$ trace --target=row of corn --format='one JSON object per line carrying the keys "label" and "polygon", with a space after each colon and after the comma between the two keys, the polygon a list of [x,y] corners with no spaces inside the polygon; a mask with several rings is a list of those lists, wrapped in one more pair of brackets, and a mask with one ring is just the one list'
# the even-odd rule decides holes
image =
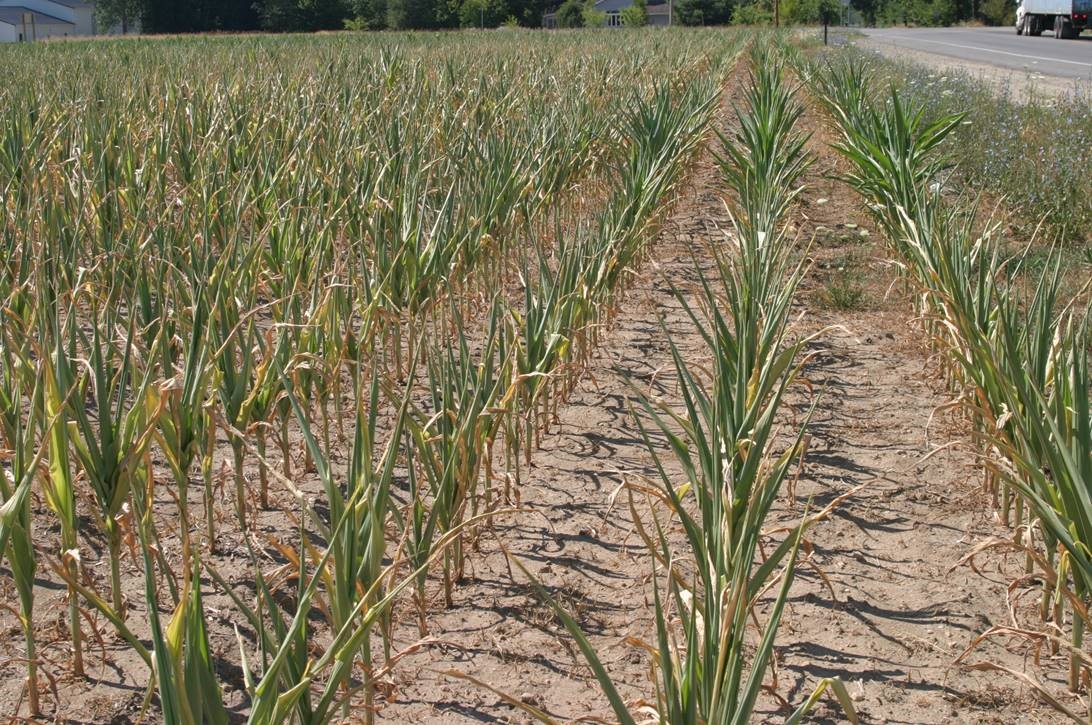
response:
{"label": "row of corn", "polygon": [[1041,275],[1029,280],[1010,273],[1022,254],[1006,255],[997,224],[979,222],[976,205],[950,200],[944,192],[944,163],[936,151],[963,117],[925,119],[922,110],[906,106],[894,89],[884,101],[872,100],[873,83],[866,69],[837,63],[809,64],[801,60],[798,66],[808,76],[842,135],[836,147],[848,162],[847,182],[860,192],[895,250],[916,293],[917,314],[941,358],[944,371],[973,425],[986,472],[986,484],[1003,522],[1015,531],[1011,547],[1026,557],[1026,581],[1041,584],[1039,611],[1054,651],[1066,650],[1070,657],[1069,687],[1074,693],[1086,688],[1089,656],[1083,644],[1092,590],[1092,440],[1088,367],[1092,341],[1088,313],[1080,299],[1066,294],[1061,256],[1053,255]]}
{"label": "row of corn", "polygon": [[[794,294],[805,270],[785,220],[813,158],[806,150],[807,136],[796,128],[803,111],[787,78],[781,55],[773,39],[761,36],[750,48],[751,75],[734,134],[720,137],[719,167],[731,197],[728,202],[733,221],[726,248],[695,246],[693,255],[701,278],[695,289],[675,288],[675,295],[702,341],[702,355],[683,354],[674,338],[682,333],[667,329],[681,406],[643,396],[635,415],[660,479],[656,486],[631,486],[629,499],[633,519],[653,561],[656,639],[630,638],[629,643],[651,656],[655,698],[644,698],[638,712],[641,721],[667,723],[752,723],[773,658],[776,634],[793,580],[801,539],[816,516],[809,514],[768,542],[771,509],[804,453],[805,419],[786,437],[780,429],[787,395],[803,364],[801,353],[807,340],[790,340],[787,331]],[[573,619],[555,604],[556,610],[581,647],[621,723],[638,722],[594,648]],[[842,682],[828,678],[790,716],[788,722],[801,722],[828,688],[834,691],[851,721],[857,716]]]}

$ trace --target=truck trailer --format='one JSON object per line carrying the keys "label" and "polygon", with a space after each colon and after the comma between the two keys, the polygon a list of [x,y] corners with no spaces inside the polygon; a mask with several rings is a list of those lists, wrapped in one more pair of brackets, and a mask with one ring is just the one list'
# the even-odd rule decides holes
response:
{"label": "truck trailer", "polygon": [[1016,21],[1016,31],[1018,35],[1040,36],[1044,30],[1052,30],[1056,39],[1070,39],[1078,37],[1081,31],[1089,27],[1089,19],[1092,14],[1092,0],[1020,0],[1017,10]]}

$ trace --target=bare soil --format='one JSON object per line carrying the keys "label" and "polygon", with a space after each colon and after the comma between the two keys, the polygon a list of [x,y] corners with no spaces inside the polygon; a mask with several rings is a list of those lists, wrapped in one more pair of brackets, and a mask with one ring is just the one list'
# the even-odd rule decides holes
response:
{"label": "bare soil", "polygon": [[[798,417],[820,396],[809,430],[810,448],[795,496],[778,507],[778,520],[797,521],[809,500],[814,510],[853,490],[828,520],[810,530],[810,559],[800,570],[778,640],[776,694],[762,701],[763,721],[779,722],[827,676],[845,680],[864,722],[1056,722],[1060,719],[1014,679],[953,666],[953,661],[981,631],[1009,620],[1005,596],[1022,563],[986,553],[975,570],[959,563],[979,542],[1008,534],[994,521],[965,429],[939,409],[949,400],[913,317],[910,295],[896,279],[882,242],[850,190],[828,176],[838,168],[821,117],[811,109],[802,126],[815,133],[810,146],[818,158],[791,221],[813,264],[799,293],[795,336],[822,334],[808,345],[807,384],[796,387],[787,414]],[[635,532],[623,487],[656,475],[631,412],[637,390],[676,400],[667,334],[687,354],[702,355],[700,339],[671,291],[691,285],[713,246],[725,247],[731,227],[710,143],[692,172],[586,374],[560,412],[524,479],[516,513],[501,517],[480,537],[449,609],[434,586],[426,639],[420,637],[408,606],[395,626],[396,651],[405,652],[391,672],[379,719],[391,722],[526,722],[530,718],[504,698],[513,698],[565,719],[593,716],[611,719],[608,704],[569,635],[508,562],[505,551],[523,563],[580,622],[627,699],[654,698],[646,653],[623,642],[628,637],[653,639],[650,557]],[[56,663],[57,722],[125,722],[137,718],[148,673],[138,657],[108,634],[88,648],[88,680],[64,676],[63,589],[54,575],[43,570],[39,595],[44,656]],[[244,705],[232,605],[206,582],[212,645],[230,688],[225,698],[241,719]],[[0,711],[16,719],[22,681],[21,636],[11,611],[0,611]],[[1018,643],[1007,649],[990,644],[971,660],[989,659],[1056,684],[1063,665],[1048,658],[1036,668]],[[215,561],[220,572],[243,588],[252,575],[237,542],[227,537]],[[260,514],[259,525],[271,540],[295,531],[284,508]],[[132,621],[143,621],[141,585],[133,569]],[[838,705],[825,702],[813,713],[817,721],[841,721]],[[5,575],[0,601],[17,601]],[[88,552],[89,566],[100,583],[103,567]],[[727,101],[719,123],[732,124]]]}

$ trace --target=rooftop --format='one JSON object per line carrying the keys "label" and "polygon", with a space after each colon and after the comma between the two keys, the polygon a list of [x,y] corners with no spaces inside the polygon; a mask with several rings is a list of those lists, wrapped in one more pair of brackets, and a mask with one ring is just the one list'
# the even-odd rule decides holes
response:
{"label": "rooftop", "polygon": [[21,27],[23,25],[24,15],[29,13],[33,18],[34,24],[55,24],[74,25],[67,21],[20,6],[0,6],[0,22],[10,25]]}

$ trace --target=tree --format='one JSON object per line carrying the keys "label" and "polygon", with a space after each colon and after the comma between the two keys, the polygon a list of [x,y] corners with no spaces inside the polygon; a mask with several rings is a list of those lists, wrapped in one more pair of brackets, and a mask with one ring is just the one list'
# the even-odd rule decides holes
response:
{"label": "tree", "polygon": [[345,20],[350,14],[347,0],[298,0],[305,19],[305,30],[332,30],[342,28]]}
{"label": "tree", "polygon": [[95,18],[98,28],[103,32],[120,25],[124,35],[142,18],[145,8],[145,0],[99,0],[95,7]]}
{"label": "tree", "polygon": [[607,18],[606,13],[596,10],[593,3],[589,0],[584,6],[582,11],[583,19],[583,23],[585,27],[605,27]]}
{"label": "tree", "polygon": [[879,0],[851,0],[851,6],[858,12],[859,12],[867,25],[876,25],[877,12],[879,4]]}
{"label": "tree", "polygon": [[852,0],[852,6],[861,13],[867,23],[874,24],[909,24],[934,26],[947,25],[976,17],[978,4],[977,0]]}
{"label": "tree", "polygon": [[845,6],[842,0],[817,0],[817,16],[816,20],[824,24],[833,24],[843,22],[843,17],[845,10]]}
{"label": "tree", "polygon": [[465,28],[472,27],[480,27],[495,28],[502,24],[510,15],[509,9],[504,0],[465,0],[459,10],[458,18],[460,26]]}
{"label": "tree", "polygon": [[437,27],[437,5],[431,0],[388,0],[387,7],[387,25],[393,29],[427,29]]}
{"label": "tree", "polygon": [[264,0],[259,9],[262,28],[267,30],[281,32],[308,32],[341,28],[350,14],[348,4],[343,0]]}
{"label": "tree", "polygon": [[945,26],[962,19],[970,18],[969,11],[965,16],[959,12],[958,3],[953,0],[918,0],[910,4],[910,19],[919,25],[934,26]]}
{"label": "tree", "polygon": [[677,24],[692,26],[726,24],[732,22],[733,12],[735,5],[735,0],[675,0],[673,11],[673,19]]}
{"label": "tree", "polygon": [[838,22],[841,18],[843,4],[838,0],[782,0],[781,12],[785,22],[792,24],[809,24],[824,23],[829,24]]}
{"label": "tree", "polygon": [[298,29],[303,23],[303,16],[297,0],[265,0],[260,9],[261,25],[264,30],[276,32],[283,32]]}
{"label": "tree", "polygon": [[647,0],[634,0],[632,5],[626,8],[621,11],[621,19],[624,26],[629,27],[642,27],[647,25],[649,21],[649,16],[647,6]]}
{"label": "tree", "polygon": [[559,8],[556,15],[557,19],[557,23],[560,28],[577,28],[584,27],[584,14],[585,6],[583,0],[566,0]]}
{"label": "tree", "polygon": [[754,0],[736,6],[733,12],[732,20],[733,24],[752,25],[772,24],[773,20],[773,12],[768,0]]}
{"label": "tree", "polygon": [[981,11],[984,21],[992,25],[1010,25],[1015,23],[1015,8],[1012,0],[985,0],[981,6]]}
{"label": "tree", "polygon": [[163,2],[159,0],[139,0],[142,6],[139,16],[142,31],[149,33],[186,33],[216,31],[243,31],[256,30],[261,27],[261,6],[255,4],[253,0],[191,0],[187,2]]}
{"label": "tree", "polygon": [[354,28],[364,30],[381,30],[387,28],[387,0],[353,0],[351,8],[354,20]]}
{"label": "tree", "polygon": [[507,5],[511,14],[521,26],[528,27],[540,27],[542,23],[542,16],[546,9],[547,5],[547,0],[508,0]]}

